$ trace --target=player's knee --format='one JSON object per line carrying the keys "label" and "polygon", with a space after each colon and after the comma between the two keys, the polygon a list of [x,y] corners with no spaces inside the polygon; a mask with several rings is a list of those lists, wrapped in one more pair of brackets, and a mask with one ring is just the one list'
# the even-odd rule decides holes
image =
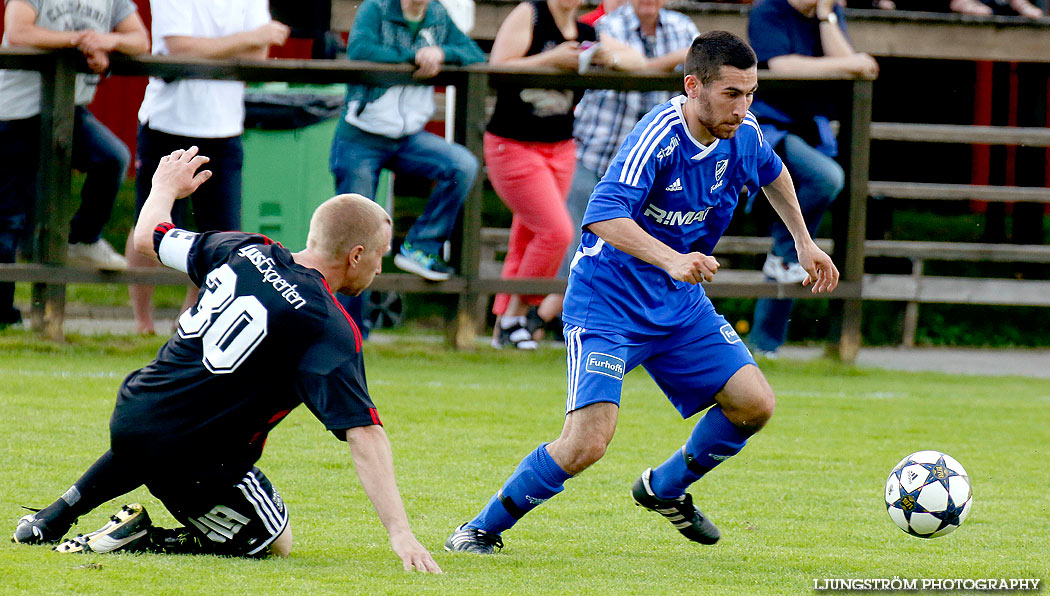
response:
{"label": "player's knee", "polygon": [[775,397],[772,390],[768,389],[758,394],[747,410],[746,417],[741,426],[755,432],[761,429],[771,418],[775,409]]}
{"label": "player's knee", "polygon": [[597,439],[587,442],[580,451],[580,460],[585,463],[584,467],[588,467],[602,458],[606,454],[607,445],[606,441]]}
{"label": "player's knee", "polygon": [[564,457],[565,461],[558,463],[568,474],[575,475],[583,471],[592,465],[604,456],[607,447],[607,443],[599,437],[589,437],[582,440],[574,441],[571,449],[566,452]]}
{"label": "player's knee", "polygon": [[775,396],[767,381],[758,369],[754,367],[747,367],[739,372],[739,376],[734,376],[727,388],[720,401],[725,415],[734,426],[751,433],[758,432],[771,418],[775,409]]}
{"label": "player's knee", "polygon": [[290,555],[292,544],[292,533],[290,523],[285,529],[271,544],[269,548],[270,555],[282,558],[286,558]]}
{"label": "player's knee", "polygon": [[285,558],[292,553],[292,526],[290,523],[270,545],[270,556]]}

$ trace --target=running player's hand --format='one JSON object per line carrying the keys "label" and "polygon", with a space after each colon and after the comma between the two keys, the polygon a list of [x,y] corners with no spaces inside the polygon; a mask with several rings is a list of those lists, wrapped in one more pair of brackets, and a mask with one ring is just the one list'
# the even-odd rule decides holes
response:
{"label": "running player's hand", "polygon": [[197,146],[193,146],[186,150],[177,150],[169,155],[162,157],[152,179],[152,192],[164,192],[177,199],[183,198],[191,194],[205,181],[210,178],[213,173],[209,170],[197,170],[209,161],[208,157],[199,155]]}
{"label": "running player's hand", "polygon": [[720,265],[714,257],[697,252],[685,254],[677,254],[665,269],[674,279],[692,284],[712,281]]}
{"label": "running player's hand", "polygon": [[807,272],[807,276],[801,285],[806,286],[813,284],[812,293],[831,292],[836,288],[839,280],[839,271],[829,256],[822,250],[811,242],[808,246],[798,251],[799,263]]}
{"label": "running player's hand", "polygon": [[442,573],[442,571],[426,548],[409,532],[391,536],[391,544],[394,551],[401,559],[405,571],[418,571],[424,573]]}

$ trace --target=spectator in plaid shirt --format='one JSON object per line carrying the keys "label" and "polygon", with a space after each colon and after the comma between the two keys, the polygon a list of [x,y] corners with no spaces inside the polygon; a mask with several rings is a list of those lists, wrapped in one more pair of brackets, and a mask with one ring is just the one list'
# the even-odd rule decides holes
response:
{"label": "spectator in plaid shirt", "polygon": [[[639,92],[635,91],[587,90],[577,107],[573,133],[576,141],[576,167],[567,200],[567,207],[576,225],[574,242],[569,246],[578,246],[580,237],[580,226],[590,194],[616,154],[621,144],[636,123],[654,106],[669,100],[675,94],[670,91]],[[596,26],[598,32],[625,43],[641,52],[647,58],[644,68],[638,70],[672,72],[683,63],[691,43],[700,33],[692,20],[684,14],[663,8],[667,0],[630,0],[625,4],[598,20]],[[561,314],[562,294],[548,296],[541,304],[537,313],[543,322],[548,322]],[[566,255],[558,275],[567,278],[570,263],[575,253],[575,249]]]}

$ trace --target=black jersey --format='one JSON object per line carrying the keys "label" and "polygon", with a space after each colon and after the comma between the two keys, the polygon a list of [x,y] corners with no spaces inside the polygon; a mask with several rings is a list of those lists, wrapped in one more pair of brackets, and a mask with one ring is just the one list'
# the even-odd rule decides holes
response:
{"label": "black jersey", "polygon": [[335,299],[320,272],[296,264],[287,250],[263,236],[232,232],[191,233],[163,223],[154,234],[158,254],[166,265],[185,271],[201,289],[196,305],[180,316],[177,331],[149,365],[129,375],[121,386],[111,422],[113,450],[142,458],[159,459],[206,478],[240,474],[260,457],[267,433],[300,403],[305,403],[314,415],[338,437],[345,438],[345,429],[381,423],[366,387],[360,331]]}

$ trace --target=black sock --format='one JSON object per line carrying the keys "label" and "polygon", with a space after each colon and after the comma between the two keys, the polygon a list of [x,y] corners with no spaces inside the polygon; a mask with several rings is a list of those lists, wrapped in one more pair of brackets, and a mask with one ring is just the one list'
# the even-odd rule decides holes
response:
{"label": "black sock", "polygon": [[70,526],[80,517],[106,502],[127,493],[143,484],[141,477],[133,472],[138,468],[134,466],[125,465],[121,459],[115,457],[112,451],[107,451],[56,501],[41,511],[37,516],[49,520],[49,525],[57,527],[62,524]]}

